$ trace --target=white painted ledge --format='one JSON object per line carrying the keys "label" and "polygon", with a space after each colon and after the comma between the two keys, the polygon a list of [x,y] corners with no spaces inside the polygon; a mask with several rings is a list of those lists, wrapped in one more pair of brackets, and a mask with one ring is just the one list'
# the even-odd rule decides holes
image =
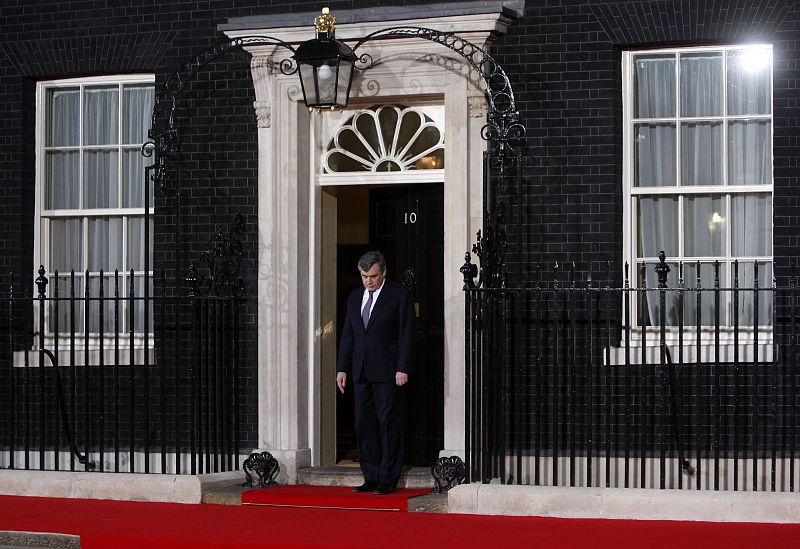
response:
{"label": "white painted ledge", "polygon": [[490,484],[466,484],[451,489],[448,495],[448,509],[450,513],[578,518],[731,522],[800,523],[800,495],[794,493],[668,490],[608,488],[586,488],[521,486]]}
{"label": "white painted ledge", "polygon": [[203,491],[216,486],[230,485],[237,481],[244,482],[244,472],[238,471],[200,475],[179,475],[50,471],[0,470],[0,495],[119,500],[188,503],[200,503]]}

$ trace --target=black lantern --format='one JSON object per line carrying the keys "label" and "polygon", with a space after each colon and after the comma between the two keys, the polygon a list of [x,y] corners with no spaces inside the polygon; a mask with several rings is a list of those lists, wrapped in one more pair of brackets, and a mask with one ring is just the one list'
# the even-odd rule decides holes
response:
{"label": "black lantern", "polygon": [[356,55],[351,48],[342,42],[335,40],[335,18],[329,12],[328,8],[323,8],[322,15],[315,18],[316,38],[303,43],[297,48],[294,58],[298,65],[305,102],[309,109],[342,109],[347,106]]}

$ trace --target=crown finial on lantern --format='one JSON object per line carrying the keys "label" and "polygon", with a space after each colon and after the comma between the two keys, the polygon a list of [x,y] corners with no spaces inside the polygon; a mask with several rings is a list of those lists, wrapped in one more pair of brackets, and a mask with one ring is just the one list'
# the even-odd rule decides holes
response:
{"label": "crown finial on lantern", "polygon": [[328,7],[324,7],[322,10],[322,14],[314,19],[314,22],[317,32],[322,33],[330,33],[334,30],[336,22],[336,18],[330,14],[330,11]]}

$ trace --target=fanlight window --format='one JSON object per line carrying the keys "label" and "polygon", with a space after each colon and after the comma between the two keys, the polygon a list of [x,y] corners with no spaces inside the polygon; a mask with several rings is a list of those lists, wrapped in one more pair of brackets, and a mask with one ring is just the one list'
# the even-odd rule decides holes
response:
{"label": "fanlight window", "polygon": [[398,106],[380,106],[359,111],[349,118],[337,131],[329,143],[323,158],[323,173],[352,172],[393,172],[444,168],[444,136],[431,117],[420,110]]}

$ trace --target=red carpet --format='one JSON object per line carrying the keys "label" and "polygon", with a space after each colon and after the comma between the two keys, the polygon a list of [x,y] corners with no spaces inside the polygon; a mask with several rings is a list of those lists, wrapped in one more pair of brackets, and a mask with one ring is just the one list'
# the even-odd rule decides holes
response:
{"label": "red carpet", "polygon": [[274,487],[246,491],[242,495],[242,504],[258,505],[358,510],[407,511],[407,500],[412,497],[431,493],[431,489],[399,489],[395,493],[386,495],[377,495],[370,493],[353,493],[352,487],[346,486],[283,485]]}
{"label": "red carpet", "polygon": [[282,547],[301,548],[451,548],[488,547],[495,549],[518,547],[542,549],[561,548],[601,549],[608,548],[697,548],[708,549],[725,548],[784,549],[800,547],[800,525],[563,519],[359,511],[249,506],[197,505],[0,496],[0,530],[70,533],[81,535],[81,549],[171,548],[178,549]]}

